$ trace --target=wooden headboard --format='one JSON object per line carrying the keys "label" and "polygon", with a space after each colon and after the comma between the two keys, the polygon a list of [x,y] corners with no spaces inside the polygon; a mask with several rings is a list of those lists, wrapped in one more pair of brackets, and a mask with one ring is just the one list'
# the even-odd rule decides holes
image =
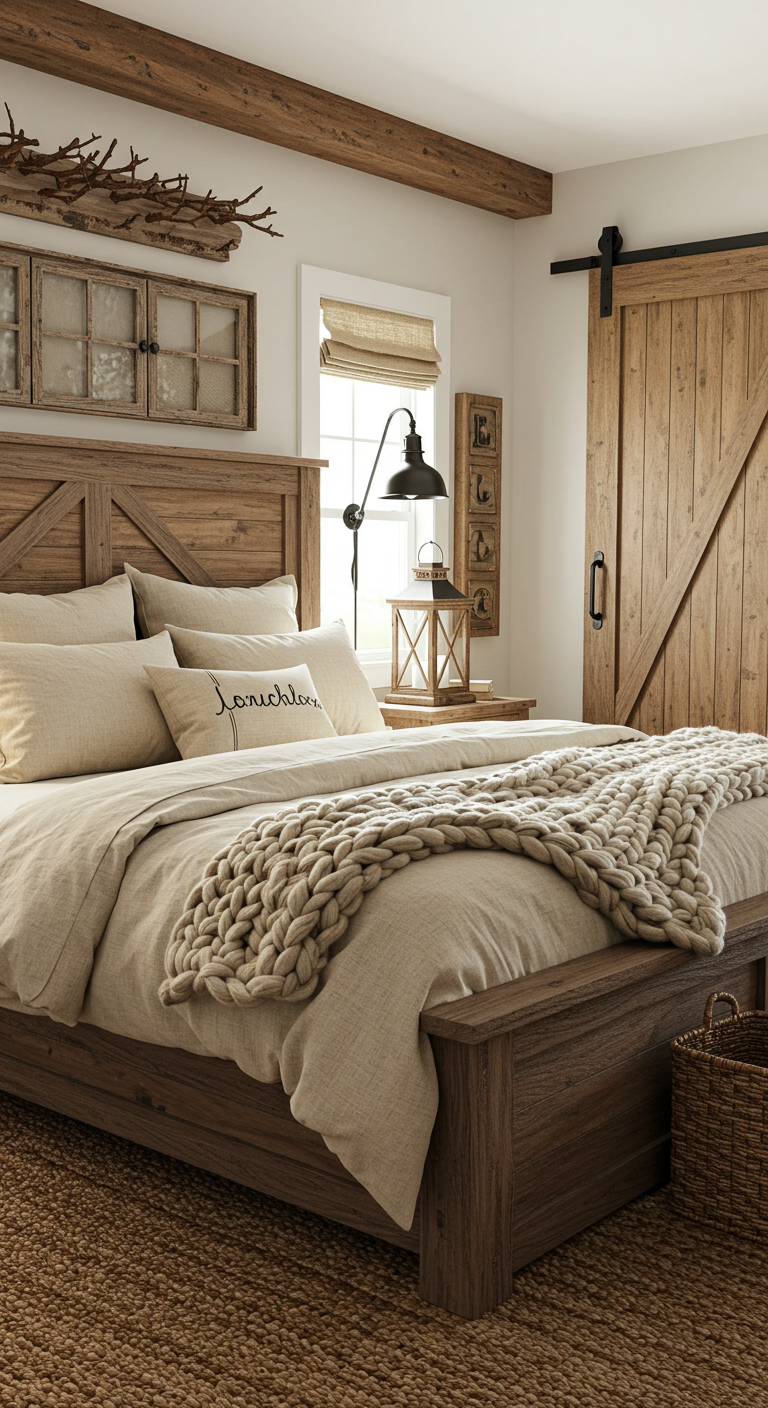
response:
{"label": "wooden headboard", "polygon": [[200,585],[254,585],[285,573],[294,573],[299,586],[299,622],[301,630],[319,625],[319,546],[320,534],[319,473],[324,461],[275,457],[243,453],[0,433],[0,591],[51,593],[97,584],[122,571],[125,559],[140,570]]}

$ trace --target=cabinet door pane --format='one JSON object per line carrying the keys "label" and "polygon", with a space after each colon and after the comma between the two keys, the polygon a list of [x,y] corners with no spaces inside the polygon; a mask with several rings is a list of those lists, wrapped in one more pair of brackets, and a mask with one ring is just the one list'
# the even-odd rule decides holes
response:
{"label": "cabinet door pane", "polygon": [[237,310],[232,307],[200,303],[199,308],[200,334],[200,353],[204,356],[233,359],[237,357],[236,331],[237,319]]}
{"label": "cabinet door pane", "polygon": [[45,273],[43,277],[42,300],[43,331],[74,335],[87,334],[87,283],[85,279]]}
{"label": "cabinet door pane", "polygon": [[92,347],[92,394],[95,399],[110,401],[134,402],[136,386],[135,367],[135,354],[130,348],[94,343]]}
{"label": "cabinet door pane", "polygon": [[196,343],[195,302],[188,299],[159,295],[157,301],[157,340],[162,350],[171,350],[195,353]]}
{"label": "cabinet door pane", "polygon": [[237,408],[236,381],[236,368],[233,364],[224,362],[210,362],[201,360],[199,366],[199,411],[221,415],[235,415]]}
{"label": "cabinet door pane", "polygon": [[152,279],[148,283],[149,344],[158,343],[159,352],[148,357],[150,418],[214,425],[235,429],[255,428],[254,366],[255,350],[252,343],[255,318],[255,296],[228,290],[219,291],[196,285],[176,286]]}
{"label": "cabinet door pane", "polygon": [[16,323],[19,319],[17,309],[18,304],[17,291],[18,272],[14,266],[0,265],[0,322]]}
{"label": "cabinet door pane", "polygon": [[146,276],[79,262],[74,268],[64,259],[36,255],[32,260],[32,289],[31,320],[34,349],[32,387],[33,404],[91,413],[145,416],[147,404],[146,354],[139,351],[139,343],[146,335]]}
{"label": "cabinet door pane", "polygon": [[0,402],[5,404],[28,405],[31,399],[29,257],[9,250],[0,249]]}
{"label": "cabinet door pane", "polygon": [[195,410],[194,359],[181,356],[164,355],[160,353],[156,358],[157,396],[159,405],[170,410]]}
{"label": "cabinet door pane", "polygon": [[135,342],[135,293],[133,289],[123,286],[94,282],[92,289],[92,336],[97,339],[129,343]]}
{"label": "cabinet door pane", "polygon": [[18,335],[16,331],[8,329],[0,329],[0,391],[14,392],[19,389],[18,346]]}
{"label": "cabinet door pane", "polygon": [[86,345],[84,341],[57,337],[42,337],[42,369],[43,393],[50,396],[73,398],[85,398],[87,394],[87,368]]}

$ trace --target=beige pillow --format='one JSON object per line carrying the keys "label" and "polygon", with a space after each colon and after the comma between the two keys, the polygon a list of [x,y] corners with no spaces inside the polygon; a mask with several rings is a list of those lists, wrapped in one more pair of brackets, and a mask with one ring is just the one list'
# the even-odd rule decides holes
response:
{"label": "beige pillow", "polygon": [[60,594],[38,595],[19,593],[0,593],[0,641],[61,645],[76,645],[135,640],[133,596],[128,576],[122,575],[110,579],[103,584]]}
{"label": "beige pillow", "polygon": [[308,666],[319,696],[338,734],[349,734],[383,731],[386,727],[375,697],[366,680],[343,624],[339,622],[307,631],[280,635],[237,635],[209,634],[168,626],[180,664],[185,668],[262,671],[286,668],[302,663]]}
{"label": "beige pillow", "polygon": [[336,732],[318,697],[308,668],[303,664],[288,669],[259,673],[237,671],[175,670],[146,666],[146,672],[182,757],[187,758],[316,738],[334,736]]}
{"label": "beige pillow", "polygon": [[256,587],[203,587],[140,572],[126,563],[125,568],[135,594],[139,624],[143,635],[147,637],[161,632],[168,620],[190,629],[210,632],[229,631],[254,633],[261,632],[294,632],[299,629],[295,610],[298,593],[295,579],[292,575],[280,577]]}
{"label": "beige pillow", "polygon": [[135,768],[175,760],[179,755],[143,669],[147,664],[175,667],[175,657],[168,632],[149,640],[91,645],[59,646],[0,642],[0,781],[18,783],[39,779]]}

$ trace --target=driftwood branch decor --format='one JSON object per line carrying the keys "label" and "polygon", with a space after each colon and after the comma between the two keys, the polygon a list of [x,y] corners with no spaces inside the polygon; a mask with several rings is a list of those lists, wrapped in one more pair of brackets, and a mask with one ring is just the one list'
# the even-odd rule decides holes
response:
{"label": "driftwood branch decor", "polygon": [[113,139],[104,153],[92,145],[102,139],[95,134],[83,142],[77,136],[49,154],[39,150],[39,141],[17,128],[6,103],[9,131],[0,132],[0,210],[10,213],[224,262],[241,241],[241,224],[279,238],[280,234],[264,222],[276,212],[267,206],[263,211],[247,213],[243,210],[261,191],[260,186],[243,200],[216,198],[210,190],[204,197],[189,191],[187,174],[163,179],[156,173],[146,178],[136,173],[147,162],[130,147],[130,160],[123,165],[109,166],[118,141]]}

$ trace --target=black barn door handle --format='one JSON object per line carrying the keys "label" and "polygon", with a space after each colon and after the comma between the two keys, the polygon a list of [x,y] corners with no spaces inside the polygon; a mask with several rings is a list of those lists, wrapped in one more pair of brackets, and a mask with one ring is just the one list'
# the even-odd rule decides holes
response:
{"label": "black barn door handle", "polygon": [[589,605],[589,614],[592,620],[594,630],[602,629],[603,619],[602,612],[595,612],[595,588],[596,572],[598,568],[602,569],[604,564],[604,555],[602,551],[595,551],[590,568]]}

